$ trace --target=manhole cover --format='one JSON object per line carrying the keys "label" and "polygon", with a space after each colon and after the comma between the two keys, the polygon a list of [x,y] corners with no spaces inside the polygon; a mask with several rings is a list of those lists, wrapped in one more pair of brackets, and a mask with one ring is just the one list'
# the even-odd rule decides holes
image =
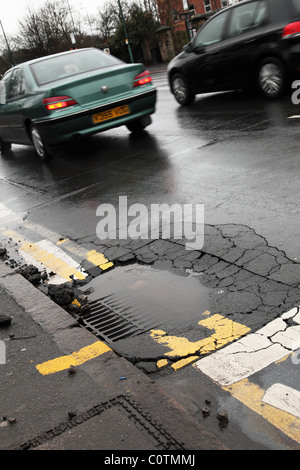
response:
{"label": "manhole cover", "polygon": [[126,396],[121,395],[106,402],[101,403],[63,422],[30,440],[24,442],[12,450],[74,450],[78,449],[85,450],[127,450],[131,449],[138,450],[184,450],[183,446],[159,423],[154,420],[138,403]]}

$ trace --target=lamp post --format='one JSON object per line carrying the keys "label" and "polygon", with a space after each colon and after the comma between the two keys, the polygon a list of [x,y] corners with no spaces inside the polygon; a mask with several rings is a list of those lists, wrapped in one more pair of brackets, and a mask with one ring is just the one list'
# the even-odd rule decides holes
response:
{"label": "lamp post", "polygon": [[2,23],[1,19],[0,22],[0,23],[4,38],[7,46],[9,57],[10,62],[12,66],[14,65],[12,57],[12,55],[7,39]]}
{"label": "lamp post", "polygon": [[128,38],[128,36],[126,26],[123,15],[122,8],[120,1],[121,0],[118,0],[118,2],[121,18],[125,35],[125,43],[127,44],[130,58],[131,63],[135,62],[134,61],[130,44]]}
{"label": "lamp post", "polygon": [[75,34],[75,26],[71,9],[69,2],[69,0],[65,0],[67,1],[67,4],[71,18],[73,30],[70,34],[70,36],[72,44],[73,46],[74,44],[77,49],[77,46]]}

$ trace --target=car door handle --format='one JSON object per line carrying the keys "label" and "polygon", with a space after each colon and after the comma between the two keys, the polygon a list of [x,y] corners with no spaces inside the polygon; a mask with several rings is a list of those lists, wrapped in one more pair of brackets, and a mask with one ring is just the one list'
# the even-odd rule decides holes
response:
{"label": "car door handle", "polygon": [[251,39],[244,41],[244,44],[250,44],[255,42],[255,41],[254,37],[253,39]]}

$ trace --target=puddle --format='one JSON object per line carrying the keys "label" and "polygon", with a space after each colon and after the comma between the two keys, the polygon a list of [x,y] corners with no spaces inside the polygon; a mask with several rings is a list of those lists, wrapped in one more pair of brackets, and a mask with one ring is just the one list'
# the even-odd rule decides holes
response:
{"label": "puddle", "polygon": [[154,269],[148,266],[136,265],[131,265],[124,267],[118,267],[94,279],[85,286],[85,292],[88,292],[89,303],[91,307],[91,313],[84,317],[91,329],[96,329],[105,339],[113,341],[124,338],[119,333],[125,331],[126,337],[140,334],[152,328],[160,327],[167,322],[173,326],[191,321],[199,321],[200,315],[209,308],[210,289],[202,285],[198,277],[190,273],[186,276],[182,276],[166,271]]}

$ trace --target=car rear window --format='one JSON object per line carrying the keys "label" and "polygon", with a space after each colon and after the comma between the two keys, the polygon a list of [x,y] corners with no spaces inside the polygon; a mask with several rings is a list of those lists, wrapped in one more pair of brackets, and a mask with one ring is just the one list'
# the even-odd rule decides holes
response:
{"label": "car rear window", "polygon": [[33,74],[38,85],[43,85],[67,77],[111,66],[121,65],[123,62],[115,57],[96,49],[91,49],[89,50],[84,50],[68,53],[53,57],[47,57],[37,62],[30,65]]}

